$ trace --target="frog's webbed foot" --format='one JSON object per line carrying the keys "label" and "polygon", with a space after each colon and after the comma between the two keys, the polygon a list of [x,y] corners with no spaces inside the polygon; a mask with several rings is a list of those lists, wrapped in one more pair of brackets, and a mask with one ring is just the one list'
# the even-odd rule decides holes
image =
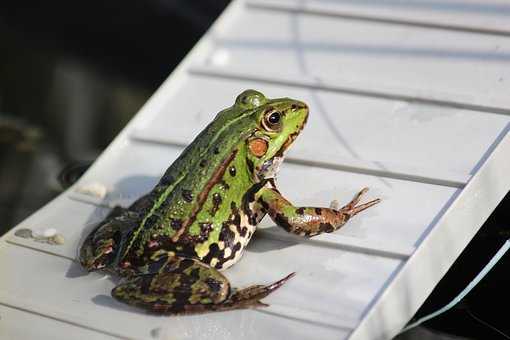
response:
{"label": "frog's webbed foot", "polygon": [[266,286],[259,285],[239,290],[231,290],[229,280],[215,269],[193,259],[181,258],[172,256],[163,261],[159,260],[151,267],[160,266],[159,270],[153,273],[138,275],[115,287],[112,291],[112,296],[119,301],[142,308],[150,312],[161,314],[190,314],[267,306],[259,301],[284,284],[293,274],[281,280]]}
{"label": "frog's webbed foot", "polygon": [[381,201],[381,199],[375,199],[366,203],[358,205],[361,200],[362,196],[368,192],[369,188],[365,187],[359,192],[355,195],[351,201],[342,208],[338,209],[338,202],[334,201],[331,203],[332,205],[336,202],[337,207],[332,209],[338,210],[348,215],[351,217],[355,215],[364,210],[365,210]]}

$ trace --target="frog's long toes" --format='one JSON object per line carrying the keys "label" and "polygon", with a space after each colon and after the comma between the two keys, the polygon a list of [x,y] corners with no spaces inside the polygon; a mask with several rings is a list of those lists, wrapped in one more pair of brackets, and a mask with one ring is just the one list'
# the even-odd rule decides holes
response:
{"label": "frog's long toes", "polygon": [[290,279],[297,274],[294,272],[291,273],[285,277],[269,285],[260,287],[260,291],[254,296],[257,300],[262,299],[282,286]]}
{"label": "frog's long toes", "polygon": [[375,199],[366,203],[356,206],[352,208],[348,211],[346,212],[351,216],[353,216],[364,210],[368,209],[368,208],[377,204],[382,201],[378,198],[376,199]]}
{"label": "frog's long toes", "polygon": [[340,209],[341,210],[345,212],[351,216],[353,216],[362,211],[380,202],[380,199],[376,199],[364,204],[358,205],[361,200],[362,196],[367,193],[369,189],[368,187],[364,187],[357,193],[349,203]]}
{"label": "frog's long toes", "polygon": [[270,293],[271,292],[277,289],[287,282],[290,279],[296,275],[296,272],[293,272],[278,281],[274,282],[274,283],[267,286],[266,287],[267,291],[268,289]]}
{"label": "frog's long toes", "polygon": [[271,305],[262,302],[260,301],[256,301],[253,305],[253,307],[257,308],[261,308],[268,307]]}
{"label": "frog's long toes", "polygon": [[343,210],[350,210],[354,208],[360,201],[362,196],[368,191],[368,187],[365,187],[357,193],[348,204],[341,208]]}
{"label": "frog's long toes", "polygon": [[247,288],[236,291],[229,299],[232,303],[245,303],[249,301],[253,301],[250,305],[261,303],[259,300],[261,300],[274,291],[279,288],[295,275],[295,271],[280,280],[268,285],[257,285],[251,286]]}

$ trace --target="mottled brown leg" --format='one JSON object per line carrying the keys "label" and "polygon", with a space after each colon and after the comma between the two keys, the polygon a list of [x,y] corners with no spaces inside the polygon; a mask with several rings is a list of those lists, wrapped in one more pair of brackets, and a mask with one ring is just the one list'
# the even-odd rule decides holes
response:
{"label": "mottled brown leg", "polygon": [[[329,233],[339,229],[353,216],[366,209],[380,202],[380,199],[376,199],[364,204],[358,205],[363,194],[367,192],[369,188],[364,188],[354,197],[352,201],[340,209],[315,207],[295,207],[288,201],[273,187],[264,187],[258,192],[257,197],[259,202],[275,223],[289,232],[307,237],[311,237],[325,232]],[[334,208],[336,203],[331,203]]]}
{"label": "mottled brown leg", "polygon": [[259,285],[239,290],[231,290],[229,280],[215,269],[193,259],[177,257],[170,253],[159,258],[149,265],[149,269],[145,269],[146,273],[134,276],[112,290],[112,296],[119,301],[142,308],[150,312],[161,314],[191,314],[268,306],[260,301],[260,300],[284,284],[293,274],[281,280],[266,286]]}

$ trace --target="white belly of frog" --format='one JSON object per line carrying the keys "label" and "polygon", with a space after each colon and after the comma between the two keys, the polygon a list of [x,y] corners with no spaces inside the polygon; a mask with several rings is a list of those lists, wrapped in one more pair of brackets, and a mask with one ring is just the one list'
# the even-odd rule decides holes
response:
{"label": "white belly of frog", "polygon": [[230,267],[239,261],[243,253],[246,246],[249,242],[256,229],[256,225],[250,224],[247,216],[243,212],[240,215],[239,223],[229,225],[224,227],[220,235],[220,242],[223,242],[224,248],[220,251],[216,257],[211,258],[209,265],[219,270],[224,270]]}
{"label": "white belly of frog", "polygon": [[280,166],[282,163],[284,159],[284,157],[275,157],[265,162],[264,162],[259,172],[260,179],[261,178],[265,178],[263,179],[271,178],[275,178],[275,177],[279,170]]}

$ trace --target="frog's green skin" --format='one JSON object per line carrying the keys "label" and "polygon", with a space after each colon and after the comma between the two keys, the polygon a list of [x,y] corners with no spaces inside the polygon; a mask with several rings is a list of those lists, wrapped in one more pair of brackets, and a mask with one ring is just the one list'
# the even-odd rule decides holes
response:
{"label": "frog's green skin", "polygon": [[286,231],[308,237],[338,229],[353,215],[377,203],[379,199],[357,206],[365,189],[347,205],[341,209],[329,208],[295,207],[284,198],[275,187],[274,178],[285,152],[305,125],[308,115],[308,106],[300,101],[286,98],[268,100],[258,91],[246,90],[238,96],[233,106],[220,112],[168,169],[153,190],[126,209],[117,209],[88,236],[80,250],[80,263],[89,271],[101,269],[126,277],[125,281],[112,290],[112,294],[116,299],[157,313],[180,314],[264,306],[260,300],[279,287],[292,275],[267,286],[256,285],[240,290],[231,289],[229,282],[219,271],[229,267],[238,261],[255,231],[256,226],[266,213]]}

